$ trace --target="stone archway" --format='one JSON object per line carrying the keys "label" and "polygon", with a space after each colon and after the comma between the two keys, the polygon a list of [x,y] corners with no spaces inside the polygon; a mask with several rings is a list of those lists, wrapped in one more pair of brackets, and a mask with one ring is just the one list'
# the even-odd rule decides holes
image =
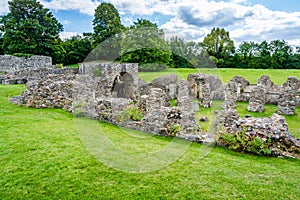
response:
{"label": "stone archway", "polygon": [[134,95],[135,90],[134,89],[134,80],[130,74],[126,72],[122,72],[116,76],[113,83],[112,91],[112,97],[115,98],[132,98]]}

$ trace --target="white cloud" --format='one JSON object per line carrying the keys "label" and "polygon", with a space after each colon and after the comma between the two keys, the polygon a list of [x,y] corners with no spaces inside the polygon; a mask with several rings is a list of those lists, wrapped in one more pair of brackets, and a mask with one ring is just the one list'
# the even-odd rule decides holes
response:
{"label": "white cloud", "polygon": [[0,15],[5,14],[9,11],[8,5],[8,1],[2,1],[4,0],[0,1]]}
{"label": "white cloud", "polygon": [[[172,34],[176,33],[181,35],[187,39],[191,40],[201,41],[206,34],[214,27],[223,27],[230,32],[230,35],[237,44],[243,41],[250,41],[260,42],[263,40],[268,40],[283,39],[294,44],[299,43],[300,33],[300,12],[287,12],[273,11],[260,4],[252,5],[250,0],[231,0],[227,1],[199,0],[196,1],[192,0],[106,0],[115,5],[121,15],[122,22],[127,25],[131,24],[135,19],[136,15],[140,16],[147,15],[152,19],[156,19],[161,20],[158,24],[162,24],[160,28],[162,28],[167,32]],[[93,16],[96,8],[103,0],[40,0],[45,7],[56,10],[75,10],[88,15]],[[0,0],[0,13],[4,13],[8,11],[7,1]],[[172,18],[166,22],[166,18],[162,20],[160,16],[167,15]],[[69,21],[64,21],[63,24],[69,24]]]}
{"label": "white cloud", "polygon": [[231,3],[241,4],[245,3],[249,3],[249,0],[230,0]]}
{"label": "white cloud", "polygon": [[65,20],[63,21],[62,22],[63,25],[68,25],[72,23],[70,20]]}
{"label": "white cloud", "polygon": [[174,4],[169,8],[174,10],[176,6],[175,12],[173,13],[174,17],[163,25],[161,27],[169,32],[177,32],[183,34],[185,33],[185,38],[201,41],[206,34],[214,27],[223,27],[230,32],[230,35],[238,45],[242,41],[252,41],[259,42],[266,40],[284,39],[292,44],[299,43],[300,33],[300,12],[289,13],[287,12],[273,11],[262,5],[243,5],[240,3],[247,3],[247,1],[235,0],[228,2],[221,1],[221,2],[203,0],[195,1],[178,1],[175,6]]}
{"label": "white cloud", "polygon": [[46,7],[50,9],[59,10],[76,10],[83,14],[90,15],[94,15],[94,12],[97,7],[100,3],[101,2],[89,0],[49,0],[51,1],[42,0],[41,3]]}
{"label": "white cloud", "polygon": [[62,40],[68,39],[72,37],[72,36],[81,35],[82,37],[82,34],[75,32],[61,32],[59,35]]}

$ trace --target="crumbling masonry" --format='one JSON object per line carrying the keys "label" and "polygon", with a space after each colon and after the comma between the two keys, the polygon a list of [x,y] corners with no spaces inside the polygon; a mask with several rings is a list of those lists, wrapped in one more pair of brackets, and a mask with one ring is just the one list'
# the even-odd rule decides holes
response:
{"label": "crumbling masonry", "polygon": [[[299,140],[294,139],[289,133],[284,117],[277,115],[267,118],[240,118],[235,109],[237,100],[249,102],[248,110],[252,112],[263,112],[265,103],[278,104],[278,114],[293,115],[296,107],[300,107],[299,92],[300,81],[295,77],[290,77],[284,85],[274,85],[268,76],[262,76],[258,81],[258,85],[252,85],[242,77],[236,76],[226,85],[221,82],[219,78],[202,74],[189,75],[188,80],[178,80],[177,76],[173,74],[158,78],[149,83],[138,78],[138,65],[127,63],[101,63],[97,62],[81,63],[79,69],[58,69],[51,65],[51,58],[45,57],[36,57],[29,59],[21,59],[2,55],[0,65],[0,83],[5,84],[27,83],[27,89],[20,96],[12,98],[11,101],[19,105],[40,108],[62,108],[73,113],[77,116],[83,116],[104,121],[121,126],[142,131],[168,136],[174,136],[197,142],[206,142],[214,133],[202,132],[194,114],[199,111],[199,106],[204,108],[211,107],[213,99],[225,100],[223,106],[224,110],[220,111],[218,119],[215,126],[217,131],[238,131],[241,127],[246,128],[246,134],[258,133],[261,137],[271,136],[274,147],[272,151],[274,155],[284,155],[297,157],[299,153]],[[142,115],[141,119],[123,117],[131,109],[137,109]],[[172,107],[169,100],[175,100],[178,105]],[[8,64],[12,62],[16,64]]]}

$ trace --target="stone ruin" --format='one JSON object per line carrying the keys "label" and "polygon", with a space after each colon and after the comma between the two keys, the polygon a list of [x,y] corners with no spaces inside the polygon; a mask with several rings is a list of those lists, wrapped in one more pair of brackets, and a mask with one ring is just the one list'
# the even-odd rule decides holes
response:
{"label": "stone ruin", "polygon": [[[10,99],[13,103],[30,107],[43,108],[60,108],[72,112],[77,116],[83,116],[104,121],[124,127],[166,136],[174,136],[197,142],[206,142],[213,136],[201,130],[194,113],[199,112],[199,105],[204,108],[212,107],[212,99],[224,100],[223,109],[220,113],[214,129],[230,132],[238,131],[242,127],[247,128],[246,134],[260,133],[258,135],[270,136],[274,145],[273,155],[285,155],[297,157],[299,153],[299,140],[294,139],[289,133],[284,118],[278,115],[274,115],[269,118],[240,118],[235,108],[237,101],[249,101],[248,110],[252,112],[263,112],[265,103],[278,104],[278,113],[288,115],[295,113],[295,108],[299,106],[299,80],[295,77],[290,77],[284,85],[274,85],[268,76],[262,76],[259,80],[257,85],[251,85],[243,77],[235,76],[226,86],[217,77],[200,74],[189,75],[187,80],[178,80],[177,76],[173,74],[157,78],[149,83],[138,78],[138,65],[127,63],[108,63],[90,62],[80,64],[79,70],[57,69],[53,66],[41,65],[46,67],[39,68],[26,66],[26,71],[17,66],[16,71],[6,69],[4,75],[13,74],[25,79],[27,88],[20,96]],[[137,109],[143,114],[140,120],[124,118],[124,113],[131,109]],[[169,100],[176,100],[177,105],[172,107]],[[283,144],[279,149],[278,143]],[[4,81],[4,83],[17,83]],[[36,73],[36,78],[31,74]],[[4,66],[0,69],[4,72]]]}
{"label": "stone ruin", "polygon": [[40,78],[45,77],[50,74],[54,75],[57,74],[76,74],[78,70],[77,69],[65,68],[61,69],[55,67],[52,63],[52,58],[45,56],[34,56],[27,58],[23,57],[19,57],[8,55],[0,55],[0,84],[23,84],[28,81],[42,79]]}
{"label": "stone ruin", "polygon": [[266,88],[262,84],[258,84],[252,91],[251,94],[249,101],[249,105],[247,109],[248,111],[253,112],[262,112],[264,111],[264,107],[266,99]]}
{"label": "stone ruin", "polygon": [[[281,157],[281,156],[297,158],[300,159],[300,140],[293,137],[288,130],[288,126],[284,117],[274,113],[271,117],[261,118],[255,118],[251,117],[239,118],[238,113],[234,110],[230,109],[221,111],[220,117],[216,123],[215,127],[221,129],[222,134],[234,134],[243,133],[243,135],[249,138],[259,138],[270,143],[268,148],[270,151],[271,155]],[[221,139],[217,142],[222,146],[227,146],[226,142],[223,141],[221,136]]]}
{"label": "stone ruin", "polygon": [[[297,106],[297,91],[299,91],[300,87],[300,80],[299,80],[295,77],[289,77],[287,81],[283,84],[283,88],[280,93],[278,103],[278,114],[289,115],[293,115],[295,114],[295,110]],[[298,103],[299,101],[299,95],[298,97]]]}

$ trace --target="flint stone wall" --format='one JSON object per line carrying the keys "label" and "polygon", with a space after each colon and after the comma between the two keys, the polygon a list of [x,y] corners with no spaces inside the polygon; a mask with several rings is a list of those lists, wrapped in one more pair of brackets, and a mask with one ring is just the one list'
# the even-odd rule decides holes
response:
{"label": "flint stone wall", "polygon": [[26,84],[27,90],[24,91],[20,96],[10,99],[10,101],[18,105],[22,105],[27,107],[42,108],[61,108],[70,112],[72,108],[72,101],[73,103],[72,95],[74,86],[73,82],[76,76],[67,76],[63,74],[56,75],[52,74],[53,75],[48,75],[43,78],[39,80],[35,80],[31,81]]}
{"label": "flint stone wall", "polygon": [[43,56],[33,56],[28,58],[22,57],[18,57],[10,55],[0,55],[0,71],[10,73],[14,73],[15,71],[28,70],[36,68],[44,67],[49,68],[47,67],[52,68],[52,59],[51,57]]}
{"label": "flint stone wall", "polygon": [[264,85],[258,84],[254,89],[251,94],[250,97],[249,104],[247,110],[251,112],[262,112],[264,111],[264,107],[266,99],[266,89]]}
{"label": "flint stone wall", "polygon": [[[198,142],[204,142],[205,136],[201,133],[200,128],[196,120],[193,110],[188,107],[193,105],[191,105],[191,99],[187,96],[181,96],[178,100],[179,107],[172,107],[168,106],[167,98],[167,94],[160,88],[151,88],[149,94],[150,95],[144,95],[140,97],[138,105],[141,110],[144,111],[145,115],[141,122],[133,122],[121,125],[131,128],[137,129],[142,131],[154,133],[167,136],[174,136]],[[134,128],[133,124],[136,126]]]}
{"label": "flint stone wall", "polygon": [[0,84],[24,84],[28,82],[29,81],[34,80],[41,79],[49,75],[56,75],[63,74],[67,76],[71,76],[76,74],[78,73],[78,69],[70,68],[52,68],[48,67],[50,68],[39,68],[27,70],[23,70],[17,71],[0,76]]}
{"label": "flint stone wall", "polygon": [[[202,90],[201,90],[203,85],[208,84],[210,89],[209,95],[210,97],[210,99],[219,100],[224,100],[224,90],[223,92],[224,87],[221,81],[218,77],[212,76],[207,75],[199,73],[200,74],[192,74],[188,75],[188,81],[191,87],[191,95],[196,98],[198,98],[201,96],[202,92]],[[208,94],[205,94],[206,98],[208,97]]]}
{"label": "flint stone wall", "polygon": [[67,76],[71,76],[79,72],[77,69],[65,68],[59,69],[61,68],[55,68],[52,64],[52,58],[45,56],[34,56],[27,58],[23,57],[19,57],[8,55],[0,55],[0,70],[3,74],[0,77],[0,84],[25,84],[27,81],[41,79],[49,75],[53,75],[64,74]]}
{"label": "flint stone wall", "polygon": [[276,114],[274,114],[270,117],[266,118],[243,118],[238,120],[235,126],[235,130],[246,130],[245,134],[254,135],[263,139],[267,139],[269,137],[271,140],[271,145],[270,149],[272,154],[276,156],[288,156],[298,158],[300,158],[300,141],[296,139],[290,134],[288,129],[288,125],[284,117]]}
{"label": "flint stone wall", "polygon": [[[245,118],[240,118],[235,110],[230,109],[221,111],[218,121],[215,126],[216,130],[221,130],[221,133],[226,133],[231,134],[239,132],[243,132],[245,135],[254,136],[258,137],[266,141],[270,137],[271,143],[269,149],[272,155],[277,156],[285,156],[297,158],[300,158],[300,140],[295,139],[288,131],[288,125],[284,117],[274,113],[271,117],[263,118],[255,118],[251,117]],[[222,140],[219,140],[219,145],[223,146]]]}
{"label": "flint stone wall", "polygon": [[[133,95],[137,93],[137,87],[139,82],[138,77],[138,64],[130,63],[121,63],[123,64],[115,63],[107,63],[91,62],[86,63],[79,63],[79,75],[94,77],[92,78],[96,80],[96,85],[93,87],[96,91],[95,95],[98,97],[104,98],[106,97],[111,98],[119,94],[114,94],[114,89],[118,88],[118,92],[124,95],[128,94],[130,89],[130,98],[135,98]],[[124,85],[124,87],[121,87],[121,84],[117,84],[122,82],[122,77],[124,76],[128,77],[130,80],[126,81],[131,85]],[[120,91],[126,89],[127,89],[127,93],[122,91]]]}
{"label": "flint stone wall", "polygon": [[294,115],[295,114],[295,110],[299,101],[300,80],[293,76],[289,76],[287,80],[283,85],[283,87],[280,93],[278,105],[278,114],[290,115]]}

